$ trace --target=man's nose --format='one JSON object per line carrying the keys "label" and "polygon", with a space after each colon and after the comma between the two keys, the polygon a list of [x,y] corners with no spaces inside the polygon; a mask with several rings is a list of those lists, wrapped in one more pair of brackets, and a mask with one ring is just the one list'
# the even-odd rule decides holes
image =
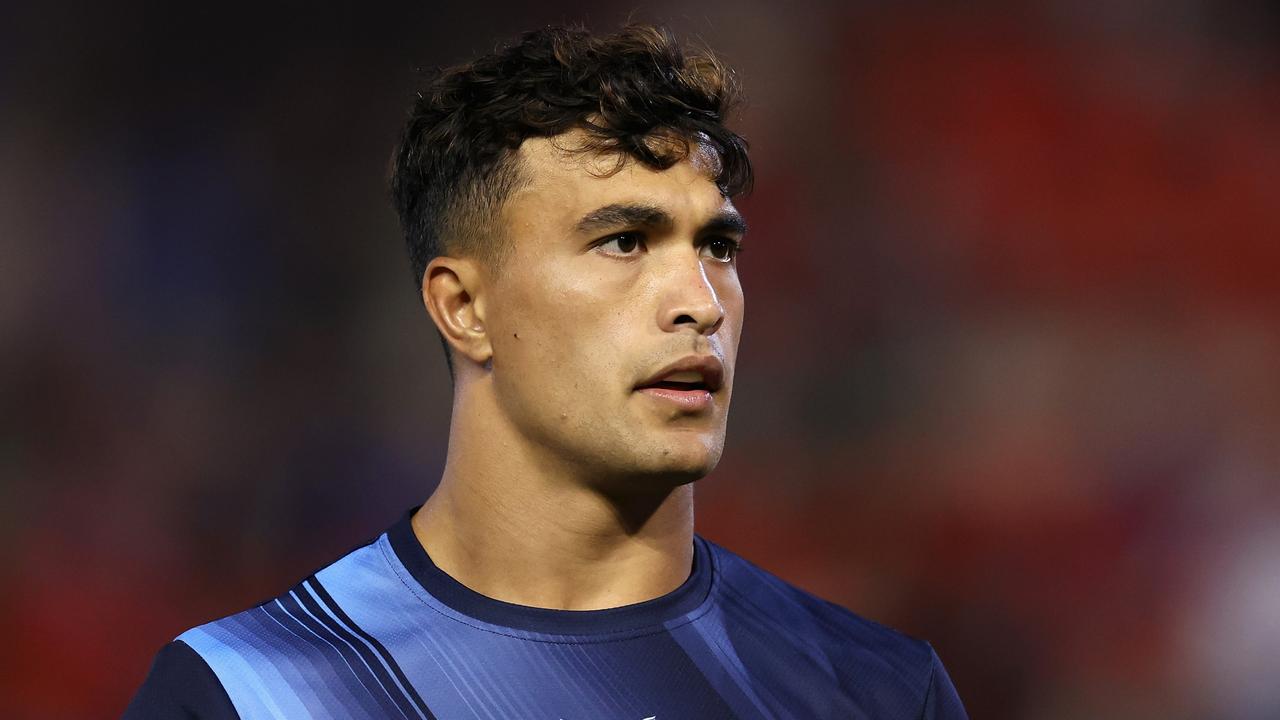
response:
{"label": "man's nose", "polygon": [[664,300],[661,305],[659,324],[666,332],[678,332],[685,328],[692,328],[702,335],[710,336],[718,330],[723,321],[725,313],[714,286],[708,277],[703,263],[696,248],[692,248],[692,259],[684,253],[665,268],[663,283]]}

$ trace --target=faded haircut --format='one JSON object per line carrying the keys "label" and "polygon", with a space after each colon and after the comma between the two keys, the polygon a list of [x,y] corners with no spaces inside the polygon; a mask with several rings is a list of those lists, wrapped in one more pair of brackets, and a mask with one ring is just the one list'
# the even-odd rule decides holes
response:
{"label": "faded haircut", "polygon": [[584,139],[573,151],[618,155],[620,168],[629,158],[660,171],[672,167],[702,146],[716,154],[715,181],[724,195],[731,197],[749,189],[753,177],[744,140],[724,125],[725,116],[741,101],[736,75],[708,50],[684,46],[666,29],[647,25],[629,25],[614,34],[598,37],[581,28],[550,27],[526,33],[516,42],[466,64],[430,72],[414,103],[395,153],[390,187],[407,245],[415,288],[420,290],[426,266],[438,255],[473,257],[493,266],[500,266],[510,245],[497,221],[507,200],[523,181],[516,153],[526,138],[553,137],[576,129]]}

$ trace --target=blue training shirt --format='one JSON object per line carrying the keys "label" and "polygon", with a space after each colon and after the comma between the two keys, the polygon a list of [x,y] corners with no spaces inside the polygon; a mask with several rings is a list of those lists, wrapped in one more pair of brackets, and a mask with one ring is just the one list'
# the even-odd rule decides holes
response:
{"label": "blue training shirt", "polygon": [[954,720],[967,717],[944,668],[931,647],[804,592],[702,537],[695,537],[693,571],[683,586],[660,598],[624,607],[590,611],[549,610],[505,603],[471,591],[435,566],[413,533],[408,512],[387,531],[264,604],[186,631],[159,652],[149,675],[125,713],[125,718],[346,718],[578,720],[667,720],[741,718]]}

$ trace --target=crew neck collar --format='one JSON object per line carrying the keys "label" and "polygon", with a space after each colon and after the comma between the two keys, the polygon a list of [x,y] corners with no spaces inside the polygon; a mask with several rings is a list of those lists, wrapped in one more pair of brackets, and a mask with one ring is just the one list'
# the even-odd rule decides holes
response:
{"label": "crew neck collar", "polygon": [[674,591],[653,599],[619,607],[596,610],[557,610],[520,605],[491,598],[468,588],[440,569],[430,557],[413,532],[411,520],[418,506],[407,511],[387,532],[389,542],[398,559],[427,593],[457,613],[486,623],[519,630],[560,635],[584,635],[624,633],[662,625],[696,610],[708,596],[713,575],[711,554],[705,540],[695,535],[693,565],[690,576]]}

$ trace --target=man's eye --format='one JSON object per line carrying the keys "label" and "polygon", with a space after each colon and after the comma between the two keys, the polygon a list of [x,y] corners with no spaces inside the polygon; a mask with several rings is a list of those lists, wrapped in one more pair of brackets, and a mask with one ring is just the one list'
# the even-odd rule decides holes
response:
{"label": "man's eye", "polygon": [[705,242],[704,246],[710,254],[712,258],[718,260],[726,262],[733,260],[737,256],[741,249],[741,243],[735,240],[728,238],[713,238]]}
{"label": "man's eye", "polygon": [[600,247],[616,251],[616,253],[626,255],[631,254],[639,247],[642,237],[637,233],[623,233],[611,237],[599,245]]}

